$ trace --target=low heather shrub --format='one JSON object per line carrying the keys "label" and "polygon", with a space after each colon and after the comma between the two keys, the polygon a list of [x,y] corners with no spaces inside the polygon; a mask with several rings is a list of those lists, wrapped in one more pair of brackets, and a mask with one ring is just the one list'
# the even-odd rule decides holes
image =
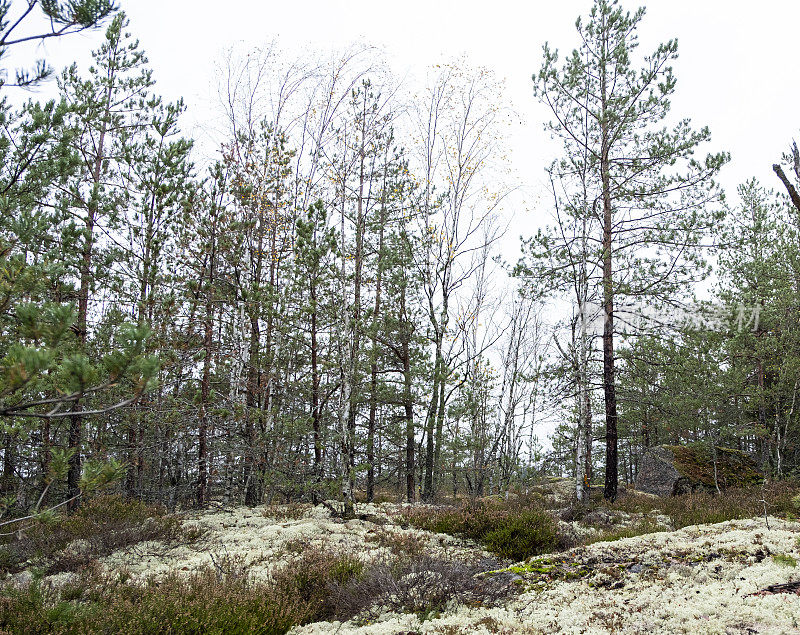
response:
{"label": "low heather shrub", "polygon": [[39,579],[21,587],[6,585],[0,592],[0,631],[34,633],[109,633],[132,634],[159,633],[240,633],[275,634],[287,632],[292,626],[328,618],[341,612],[332,601],[332,590],[347,584],[362,573],[364,565],[352,556],[339,556],[317,549],[309,549],[276,570],[269,581],[254,581],[240,562],[223,557],[214,560],[214,565],[188,575],[176,572],[159,579],[151,578],[141,584],[128,584],[125,576],[107,574],[91,564],[78,573],[78,580],[55,590]]}
{"label": "low heather shrub", "polygon": [[68,589],[56,591],[37,581],[22,589],[6,588],[0,600],[0,627],[8,632],[41,633],[111,633],[128,634],[163,633],[256,633],[271,634],[284,633],[295,624],[306,622],[313,615],[300,600],[278,591],[274,586],[250,584],[246,579],[227,578],[221,581],[214,570],[207,569],[187,577],[175,573],[158,581],[151,580],[146,585],[129,585],[113,579],[85,575]]}
{"label": "low heather shrub", "polygon": [[372,564],[362,575],[345,584],[332,589],[332,604],[337,608],[333,616],[340,620],[355,616],[370,617],[389,609],[395,612],[410,612],[424,617],[444,610],[447,603],[454,601],[472,606],[493,606],[516,591],[511,583],[512,575],[503,573],[486,573],[502,566],[495,559],[469,563],[422,556],[418,558]]}
{"label": "low heather shrub", "polygon": [[425,540],[419,535],[412,532],[395,532],[379,526],[376,530],[367,533],[365,540],[387,549],[394,556],[398,558],[418,557],[422,555],[425,549]]}
{"label": "low heather shrub", "polygon": [[529,510],[510,515],[493,529],[485,533],[480,540],[489,551],[503,558],[518,561],[526,559],[531,556],[546,552],[551,551],[559,545],[559,538],[555,522],[547,512]]}
{"label": "low heather shrub", "polygon": [[[51,516],[45,515],[13,527],[18,531],[3,538],[4,544],[0,545],[0,572],[13,573],[32,563],[43,568],[47,574],[65,571],[73,571],[84,566],[94,558],[105,556],[120,548],[146,540],[174,540],[182,536],[181,524],[177,518],[167,515],[163,508],[128,499],[118,495],[102,495],[87,501],[77,510],[70,514]],[[190,535],[187,539],[197,538]]]}
{"label": "low heather shrub", "polygon": [[632,494],[625,495],[609,507],[630,513],[660,513],[670,517],[676,529],[692,525],[722,522],[732,520],[763,516],[765,501],[767,514],[785,517],[796,516],[800,511],[793,499],[800,491],[800,484],[790,481],[774,481],[758,487],[734,488],[723,490],[721,494],[709,491],[701,491],[673,497],[655,498]]}
{"label": "low heather shrub", "polygon": [[442,609],[450,599],[473,604],[491,604],[516,591],[509,574],[479,575],[485,570],[498,568],[498,561],[467,564],[423,557],[365,565],[351,555],[340,555],[318,548],[310,548],[276,570],[268,580],[255,580],[237,563],[224,558],[215,559],[214,566],[189,574],[179,572],[131,585],[124,574],[110,575],[95,565],[85,567],[72,582],[56,589],[38,579],[23,586],[7,585],[0,589],[0,632],[49,633],[115,633],[126,635],[153,633],[230,633],[283,634],[294,626],[321,620],[346,620],[361,614],[384,611],[386,607],[427,615]]}
{"label": "low heather shrub", "polygon": [[533,507],[529,508],[516,505],[500,505],[483,502],[457,507],[423,507],[406,510],[403,515],[406,522],[418,528],[439,533],[445,533],[477,541],[490,551],[503,558],[519,560],[550,551],[563,545],[564,539],[559,536],[554,518],[545,509]]}

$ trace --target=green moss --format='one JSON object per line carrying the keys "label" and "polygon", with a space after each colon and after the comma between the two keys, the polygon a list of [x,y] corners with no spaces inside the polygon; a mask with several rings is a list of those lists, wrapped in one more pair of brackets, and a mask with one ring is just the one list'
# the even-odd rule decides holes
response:
{"label": "green moss", "polygon": [[[710,488],[715,488],[715,477],[714,454],[711,447],[704,443],[694,443],[685,445],[663,446],[674,455],[674,465],[679,474],[694,483],[698,483]],[[730,448],[716,447],[716,480],[721,488],[754,486],[763,483],[763,477],[752,458],[744,452]]]}
{"label": "green moss", "polygon": [[558,581],[570,581],[584,579],[590,576],[594,572],[591,568],[581,563],[571,562],[565,560],[543,559],[535,559],[526,563],[512,566],[501,570],[496,573],[506,572],[513,573],[524,577],[527,584],[540,585],[546,585]]}
{"label": "green moss", "polygon": [[775,563],[781,566],[793,568],[797,566],[797,560],[793,556],[781,554],[775,554],[771,557]]}
{"label": "green moss", "polygon": [[534,573],[547,574],[554,570],[557,565],[548,559],[535,559],[526,563],[512,566],[501,570],[503,572],[508,572],[515,573],[520,575]]}

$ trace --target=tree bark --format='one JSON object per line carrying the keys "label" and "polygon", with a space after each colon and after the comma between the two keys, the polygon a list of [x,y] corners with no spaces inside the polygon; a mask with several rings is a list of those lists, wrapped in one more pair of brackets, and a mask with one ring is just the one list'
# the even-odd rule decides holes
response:
{"label": "tree bark", "polygon": [[314,451],[314,475],[315,481],[312,499],[316,504],[320,495],[319,490],[322,479],[322,472],[323,468],[320,408],[320,379],[318,355],[318,321],[316,280],[312,280],[310,288],[310,299],[312,304],[311,319],[311,356],[312,378],[311,403],[311,411]]}
{"label": "tree bark", "polygon": [[413,402],[410,345],[410,330],[407,323],[405,284],[401,289],[401,304],[400,308],[402,319],[400,324],[403,328],[402,341],[402,357],[404,384],[403,400],[404,404],[406,444],[405,466],[406,478],[406,499],[408,503],[413,503],[415,499],[415,436],[413,414]]}
{"label": "tree bark", "polygon": [[[210,289],[207,289],[206,311],[204,329],[204,354],[199,413],[198,448],[198,468],[197,505],[202,508],[207,502],[208,474],[208,453],[207,446],[208,424],[208,406],[210,394],[211,365],[213,336],[213,306]],[[213,273],[213,260],[214,256],[212,247],[212,262],[211,269]]]}
{"label": "tree bark", "polygon": [[606,465],[604,491],[604,498],[611,501],[616,500],[618,483],[618,438],[617,425],[618,419],[615,380],[614,337],[614,300],[612,246],[613,216],[610,175],[610,134],[608,117],[607,68],[609,62],[607,58],[608,52],[604,44],[601,63],[601,94],[602,104],[601,127],[601,154],[600,161],[603,207],[603,238],[602,245],[604,325],[602,341],[603,349],[603,383],[605,402],[606,426]]}
{"label": "tree bark", "polygon": [[773,170],[781,181],[785,187],[795,208],[800,212],[800,194],[786,176],[784,172],[779,164],[773,164]]}
{"label": "tree bark", "polygon": [[[367,435],[367,462],[368,466],[367,479],[367,490],[366,494],[367,502],[372,502],[374,498],[375,464],[375,454],[374,450],[377,408],[377,376],[378,366],[377,361],[378,347],[376,338],[373,334],[371,355],[370,404]],[[373,316],[373,333],[377,332],[381,307],[381,291],[383,267],[382,257],[384,246],[385,202],[382,206],[379,221],[379,233],[376,280],[375,287],[375,298]],[[384,171],[384,194],[386,187],[386,175]]]}

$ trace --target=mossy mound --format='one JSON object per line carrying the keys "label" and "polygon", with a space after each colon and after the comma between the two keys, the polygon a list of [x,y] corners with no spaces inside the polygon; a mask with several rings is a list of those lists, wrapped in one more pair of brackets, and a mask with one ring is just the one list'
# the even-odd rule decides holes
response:
{"label": "mossy mound", "polygon": [[642,455],[635,489],[662,496],[677,495],[704,489],[715,490],[717,485],[721,488],[745,487],[760,484],[763,480],[763,476],[753,459],[746,453],[735,449],[720,447],[713,448],[707,444],[696,443],[685,445],[667,445],[648,448]]}
{"label": "mossy mound", "polygon": [[[759,470],[754,460],[746,453],[742,451],[718,446],[716,450],[716,481],[721,488],[734,487],[744,487],[761,484],[763,480],[763,475]],[[686,446],[666,446],[674,455],[676,469],[685,477],[696,483],[709,487],[715,487],[715,458],[713,449],[705,444],[693,444]]]}

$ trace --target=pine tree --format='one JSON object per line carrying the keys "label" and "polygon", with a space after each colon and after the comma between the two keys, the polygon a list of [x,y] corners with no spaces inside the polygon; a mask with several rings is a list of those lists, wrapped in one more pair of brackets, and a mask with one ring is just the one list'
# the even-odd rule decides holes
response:
{"label": "pine tree", "polygon": [[[126,17],[121,13],[116,15],[106,31],[104,43],[93,54],[95,63],[89,70],[89,79],[82,79],[75,64],[65,71],[59,81],[62,94],[71,108],[74,152],[81,158],[81,166],[60,196],[63,207],[72,218],[66,234],[72,245],[68,252],[78,256],[65,264],[73,271],[77,281],[76,348],[83,355],[89,352],[91,319],[97,319],[96,308],[98,285],[112,286],[114,251],[104,238],[119,229],[122,221],[121,213],[132,188],[127,170],[120,169],[123,160],[130,155],[132,141],[149,124],[149,89],[153,86],[152,73],[148,68],[145,55],[125,30],[128,24]],[[83,403],[79,399],[72,404],[68,447],[71,453],[68,487],[72,497],[77,493],[81,470],[81,446],[83,442]],[[130,428],[129,438],[135,434]]]}
{"label": "pine tree", "polygon": [[295,248],[295,259],[294,284],[304,300],[300,308],[300,322],[308,336],[306,343],[310,368],[309,414],[313,439],[313,480],[312,499],[317,501],[321,494],[320,489],[324,477],[323,446],[326,435],[323,413],[323,377],[325,373],[323,335],[331,330],[330,320],[334,299],[330,293],[330,286],[335,274],[332,261],[336,246],[336,234],[329,226],[325,209],[321,200],[310,206],[306,213],[297,219],[297,240]]}
{"label": "pine tree", "polygon": [[[3,57],[12,47],[70,35],[98,27],[102,22],[117,11],[117,4],[112,0],[70,0],[66,2],[57,0],[27,0],[19,16],[11,8],[18,8],[9,0],[3,0],[0,4],[0,64]],[[32,68],[16,69],[14,83],[8,83],[5,75],[0,81],[0,86],[32,88],[52,75],[53,69],[45,60],[39,59]],[[31,15],[35,15],[37,6],[50,25],[50,29],[23,35],[24,25],[29,24]]]}
{"label": "pine tree", "polygon": [[[741,204],[720,229],[720,240],[728,247],[720,256],[720,283],[719,295],[725,309],[727,336],[724,349],[728,370],[727,394],[736,396],[739,408],[747,418],[738,425],[740,435],[745,435],[759,454],[763,469],[780,476],[785,473],[785,452],[797,435],[797,401],[800,378],[797,353],[800,348],[800,334],[796,313],[797,299],[800,295],[800,253],[797,246],[798,232],[797,211],[784,200],[773,200],[773,194],[751,180],[739,188]],[[743,425],[748,419],[753,425]]]}
{"label": "pine tree", "polygon": [[702,262],[697,256],[704,236],[713,221],[713,204],[720,194],[713,179],[728,157],[724,154],[709,155],[703,160],[694,159],[695,150],[710,139],[708,129],[693,130],[687,119],[670,128],[664,125],[676,83],[670,64],[677,56],[677,41],[669,40],[637,63],[634,56],[638,45],[636,31],[645,11],[625,12],[616,0],[595,0],[586,23],[580,18],[575,25],[582,43],[559,68],[558,54],[545,45],[542,69],[533,77],[537,98],[549,107],[554,117],[548,128],[563,142],[566,165],[572,170],[584,170],[591,176],[586,182],[591,189],[580,212],[591,226],[590,242],[600,254],[596,262],[603,317],[602,352],[606,431],[606,472],[604,497],[616,498],[618,450],[615,340],[626,320],[623,300],[667,304],[675,301],[682,285],[698,276]]}
{"label": "pine tree", "polygon": [[[74,202],[67,193],[81,177],[82,158],[75,148],[79,138],[78,109],[66,101],[42,105],[30,104],[14,116],[3,103],[3,117],[20,124],[4,126],[5,173],[2,258],[11,260],[2,320],[10,328],[4,333],[2,371],[5,377],[0,415],[13,421],[40,419],[41,427],[36,431],[42,478],[37,507],[46,502],[56,476],[62,476],[57,466],[68,466],[68,500],[74,505],[87,486],[87,473],[97,473],[94,463],[87,464],[87,471],[82,470],[80,425],[75,426],[77,410],[83,402],[93,402],[84,416],[102,417],[110,410],[135,402],[151,384],[157,369],[155,360],[144,355],[144,343],[148,333],[147,326],[120,325],[107,345],[91,353],[80,343],[86,318],[80,292],[74,292],[72,275],[78,267],[68,258],[77,236],[71,216]],[[72,3],[72,9],[60,3],[43,3],[42,8],[52,13],[54,30],[47,38],[93,26],[108,13],[91,13],[104,3]],[[67,451],[56,450],[49,422],[64,418],[72,420]],[[44,79],[50,71],[27,76],[26,83],[30,86]],[[8,46],[26,41],[9,39],[7,29],[4,44]],[[29,15],[37,3],[32,1],[22,19]],[[14,451],[8,451],[5,458],[13,461]],[[55,25],[62,23],[63,29],[55,30]]]}

